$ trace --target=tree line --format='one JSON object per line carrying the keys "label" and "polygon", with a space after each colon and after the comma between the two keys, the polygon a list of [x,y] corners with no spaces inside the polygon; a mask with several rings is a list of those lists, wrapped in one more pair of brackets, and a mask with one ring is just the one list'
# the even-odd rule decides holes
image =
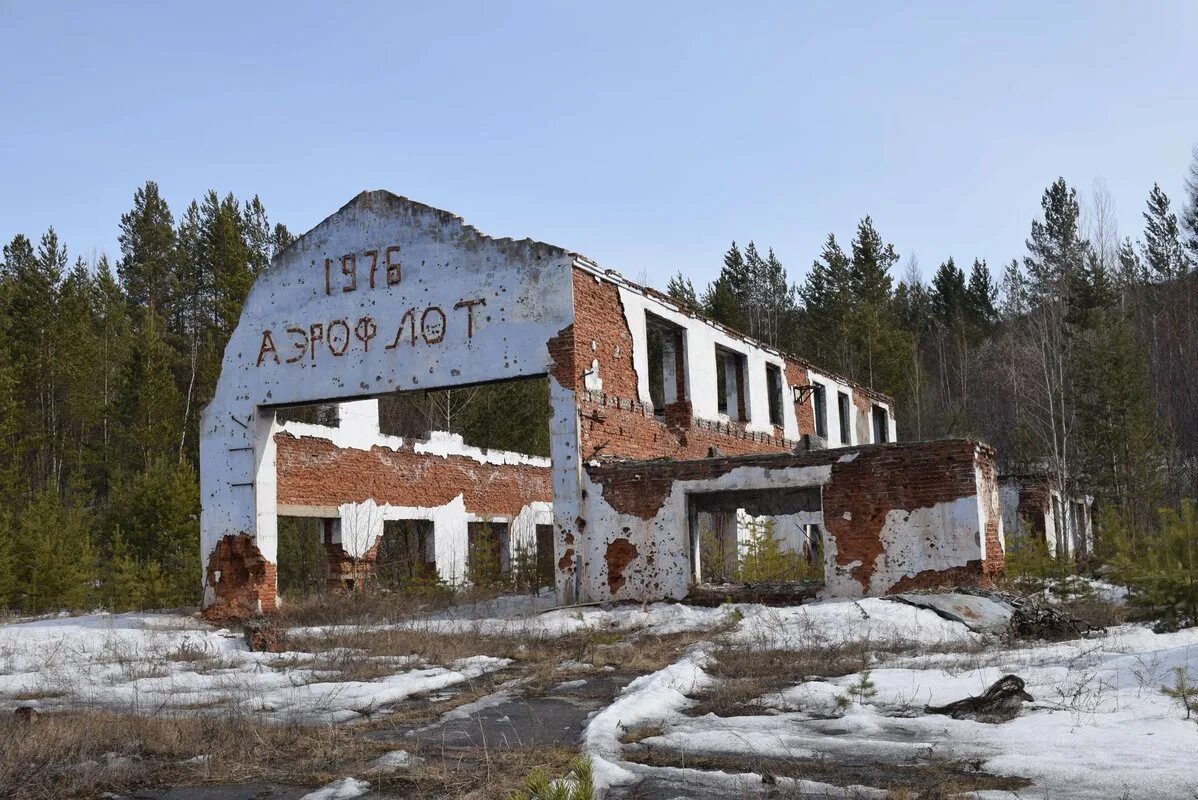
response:
{"label": "tree line", "polygon": [[[914,256],[899,271],[900,253],[865,216],[846,245],[830,233],[803,281],[793,282],[773,248],[731,244],[717,278],[701,291],[680,273],[669,280],[668,294],[729,326],[893,395],[903,439],[975,436],[997,445],[1002,472],[1051,471],[1069,488],[1097,495],[1107,529],[1146,553],[1158,539],[1157,508],[1198,492],[1198,162],[1194,164],[1179,208],[1156,186],[1149,192],[1138,237],[1118,237],[1110,197],[1099,188],[1084,204],[1063,178],[1047,186],[1021,254],[997,270],[976,258],[965,268],[948,256],[925,282]],[[0,292],[0,606],[31,612],[101,604],[114,608],[194,604],[198,598],[198,412],[213,394],[224,348],[253,279],[292,238],[285,226],[272,223],[258,197],[245,200],[211,191],[175,216],[153,182],[146,183],[119,222],[120,258],[73,259],[52,228],[35,239],[19,234],[2,248]],[[433,427],[459,431],[475,444],[534,452],[547,451],[546,394],[543,380],[388,398],[383,407],[384,427],[411,436]]]}
{"label": "tree line", "polygon": [[198,413],[213,393],[224,348],[255,277],[292,238],[284,225],[272,225],[258,197],[244,201],[212,191],[187,205],[177,220],[153,181],[136,190],[131,207],[119,220],[120,257],[114,265],[103,255],[93,263],[71,255],[52,227],[35,241],[20,233],[4,246],[0,274],[0,606],[31,612],[101,604],[114,608],[192,604],[197,600],[199,567]]}
{"label": "tree line", "polygon": [[678,301],[779,348],[799,354],[895,397],[900,431],[907,440],[971,435],[996,445],[1002,473],[1050,472],[1072,491],[1096,495],[1108,533],[1108,548],[1128,540],[1142,552],[1152,546],[1160,506],[1179,506],[1198,493],[1198,151],[1179,207],[1155,184],[1147,195],[1139,236],[1119,238],[1110,196],[1099,183],[1085,204],[1063,178],[1046,187],[1021,254],[997,270],[975,258],[966,270],[952,255],[944,259],[926,282],[913,255],[898,276],[900,254],[865,216],[846,247],[831,233],[802,282],[792,283],[773,249],[731,244],[718,277],[700,292],[681,272],[670,278],[666,291]]}

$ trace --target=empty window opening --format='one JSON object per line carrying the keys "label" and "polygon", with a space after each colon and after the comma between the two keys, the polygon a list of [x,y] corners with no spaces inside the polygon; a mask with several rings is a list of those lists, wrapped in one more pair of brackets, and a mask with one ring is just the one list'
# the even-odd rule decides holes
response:
{"label": "empty window opening", "polygon": [[337,404],[321,403],[282,406],[275,409],[277,423],[295,422],[313,424],[334,428],[340,427],[339,408]]}
{"label": "empty window opening", "polygon": [[646,332],[649,392],[654,411],[657,416],[664,416],[666,406],[686,399],[685,378],[685,329],[646,312]]}
{"label": "empty window opening", "polygon": [[873,437],[874,443],[884,443],[888,442],[889,426],[888,413],[886,409],[876,405],[872,407],[873,427]]}
{"label": "empty window opening", "polygon": [[766,364],[766,371],[770,421],[772,425],[779,426],[784,425],[782,413],[783,387],[782,372],[779,366],[772,364]]}
{"label": "empty window opening", "polygon": [[819,523],[821,499],[819,487],[794,487],[768,490],[738,490],[689,495],[692,579],[705,584],[743,583],[754,584],[820,582],[824,581],[824,547]]}
{"label": "empty window opening", "polygon": [[510,544],[508,523],[495,521],[468,522],[466,570],[466,579],[473,586],[478,588],[493,587],[502,583],[509,572],[509,565]]}
{"label": "empty window opening", "polygon": [[538,524],[535,529],[536,541],[536,548],[537,582],[536,589],[554,586],[555,579],[554,570],[554,526],[550,524]]}
{"label": "empty window opening", "polygon": [[851,432],[851,404],[849,394],[842,392],[838,392],[838,409],[840,437],[842,445],[852,445]]}
{"label": "empty window opening", "polygon": [[381,433],[419,439],[436,430],[461,435],[466,444],[481,448],[494,449],[546,457],[550,454],[549,422],[550,418],[548,379],[543,376],[447,389],[413,390],[379,396],[379,426]]}
{"label": "empty window opening", "polygon": [[287,600],[296,600],[324,592],[328,585],[329,572],[327,551],[324,542],[322,519],[317,518],[280,516],[278,520],[278,545],[277,558],[278,592]]}
{"label": "empty window opening", "polygon": [[826,401],[826,391],[825,386],[821,383],[813,382],[812,401],[813,405],[815,430],[816,435],[826,439],[828,435]]}
{"label": "empty window opening", "polygon": [[720,413],[725,414],[731,419],[743,422],[748,421],[744,372],[745,355],[716,346],[716,357],[717,387],[717,408]]}
{"label": "empty window opening", "polygon": [[375,574],[381,586],[391,589],[400,590],[438,579],[435,555],[435,540],[434,525],[431,520],[408,519],[404,520],[385,520],[383,524],[383,534],[379,544],[375,561]]}

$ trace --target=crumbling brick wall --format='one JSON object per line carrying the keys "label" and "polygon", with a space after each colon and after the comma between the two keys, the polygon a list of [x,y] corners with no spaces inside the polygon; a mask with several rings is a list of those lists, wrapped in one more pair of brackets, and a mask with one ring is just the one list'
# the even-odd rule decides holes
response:
{"label": "crumbling brick wall", "polygon": [[[687,459],[706,457],[712,447],[726,455],[790,451],[798,443],[784,438],[779,427],[772,434],[748,431],[742,422],[694,419],[690,402],[684,400],[666,407],[661,420],[639,399],[637,374],[633,365],[633,338],[625,318],[617,286],[576,268],[574,279],[575,322],[572,330],[573,350],[557,363],[571,363],[575,369],[578,404],[581,418],[581,452],[585,458],[612,456],[646,459],[660,457]],[[805,370],[797,361],[788,360],[785,376],[789,383],[807,385]],[[809,403],[799,413],[800,433],[811,433],[815,428]],[[583,372],[594,369],[602,383],[602,390],[588,390]]]}
{"label": "crumbling brick wall", "polygon": [[552,501],[551,472],[549,467],[526,464],[498,464],[482,463],[467,456],[446,456],[418,453],[408,444],[398,449],[378,445],[369,449],[341,448],[327,440],[314,437],[297,437],[285,432],[276,434],[277,453],[278,499],[280,505],[333,506],[372,499],[380,505],[431,507],[444,505],[461,494],[468,512],[484,515],[513,515],[534,501]]}
{"label": "crumbling brick wall", "polygon": [[[332,508],[371,501],[379,506],[432,509],[447,505],[461,496],[466,514],[481,518],[501,517],[510,520],[535,503],[552,503],[551,467],[532,464],[483,463],[467,455],[443,455],[417,452],[410,441],[397,448],[379,445],[366,449],[340,447],[327,439],[281,432],[275,435],[279,506]],[[369,575],[380,544],[380,538],[368,543],[360,557],[353,557],[342,544],[326,536],[324,543],[329,567],[329,580],[331,587]]]}
{"label": "crumbling brick wall", "polygon": [[263,557],[252,537],[242,534],[226,536],[219,541],[207,565],[206,585],[213,596],[205,598],[205,618],[214,621],[230,619],[243,619],[261,613],[269,613],[277,610],[276,565]]}
{"label": "crumbling brick wall", "polygon": [[860,448],[855,459],[834,463],[830,480],[823,488],[823,515],[826,534],[835,545],[835,575],[829,575],[829,582],[846,578],[860,585],[864,594],[880,594],[954,583],[988,583],[1003,567],[992,449],[969,440],[944,440]]}
{"label": "crumbling brick wall", "polygon": [[[588,596],[608,595],[620,599],[686,595],[691,577],[691,545],[687,493],[804,485],[821,487],[827,592],[836,596],[874,595],[939,585],[986,584],[1004,569],[992,449],[969,439],[928,442],[863,446],[806,453],[746,456],[685,461],[612,461],[589,465],[585,525],[604,534],[589,547]],[[614,546],[618,556],[619,576],[598,567]]]}

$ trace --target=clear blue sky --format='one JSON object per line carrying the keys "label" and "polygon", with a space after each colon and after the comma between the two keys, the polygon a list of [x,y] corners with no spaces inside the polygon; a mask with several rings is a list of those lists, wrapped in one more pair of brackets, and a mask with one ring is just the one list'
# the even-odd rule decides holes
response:
{"label": "clear blue sky", "polygon": [[1053,2],[878,4],[588,3],[445,4],[351,3],[77,3],[0,1],[0,233],[38,235],[53,223],[74,254],[117,253],[117,223],[141,182],[156,179],[176,213],[210,187],[245,197],[258,193],[272,216],[299,234],[365,188],[383,188],[453,211],[490,234],[540,239],[585,253],[603,265],[661,286],[679,268],[701,283],[713,277],[730,239],[774,246],[795,280],[805,274],[828,231],[846,239],[866,213],[906,259],[916,252],[925,274],[950,253],[963,262],[980,255],[996,266],[1020,254],[1043,188],[1059,174],[1084,190],[1101,177],[1116,201],[1121,234],[1139,235],[1143,202],[1154,180],[1177,200],[1198,132],[1198,3]]}

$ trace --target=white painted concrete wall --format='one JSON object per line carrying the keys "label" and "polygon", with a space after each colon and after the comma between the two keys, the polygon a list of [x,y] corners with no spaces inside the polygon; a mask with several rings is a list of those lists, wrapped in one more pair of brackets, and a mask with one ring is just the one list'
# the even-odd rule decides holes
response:
{"label": "white painted concrete wall", "polygon": [[[633,339],[633,364],[638,380],[638,400],[651,405],[647,347],[646,313],[650,313],[684,329],[686,378],[685,385],[695,418],[724,421],[736,420],[736,394],[734,378],[730,379],[729,413],[719,413],[716,374],[716,348],[720,347],[745,356],[745,389],[748,411],[746,429],[753,432],[773,433],[769,412],[767,364],[775,365],[781,370],[784,382],[782,403],[783,435],[789,439],[798,439],[799,431],[792,391],[786,380],[786,363],[781,353],[748,342],[718,327],[626,285],[619,285],[618,289],[625,319]],[[828,374],[809,370],[808,379],[826,384],[828,391],[829,447],[872,443],[872,420],[864,418],[864,436],[857,434],[860,414],[851,400],[860,391]],[[850,395],[851,441],[840,441],[836,394],[840,390]],[[871,401],[887,409],[889,419],[890,441],[897,441],[897,426],[889,403]]]}
{"label": "white painted concrete wall", "polygon": [[[572,258],[565,250],[529,240],[490,239],[450,214],[383,192],[363,193],[283,251],[255,281],[226,350],[214,398],[201,414],[201,557],[204,564],[224,536],[250,534],[265,558],[276,561],[277,539],[273,433],[277,430],[271,406],[363,398],[403,389],[433,388],[545,374],[552,364],[546,343],[573,322]],[[577,433],[572,392],[554,391],[550,380],[557,434],[552,441],[554,462],[577,464]],[[388,283],[385,258],[399,265],[399,283]],[[554,491],[577,494],[577,483],[563,482]],[[210,587],[205,586],[205,606],[216,599]],[[572,524],[572,516],[558,519],[559,525]],[[321,325],[319,343],[312,333]]]}

